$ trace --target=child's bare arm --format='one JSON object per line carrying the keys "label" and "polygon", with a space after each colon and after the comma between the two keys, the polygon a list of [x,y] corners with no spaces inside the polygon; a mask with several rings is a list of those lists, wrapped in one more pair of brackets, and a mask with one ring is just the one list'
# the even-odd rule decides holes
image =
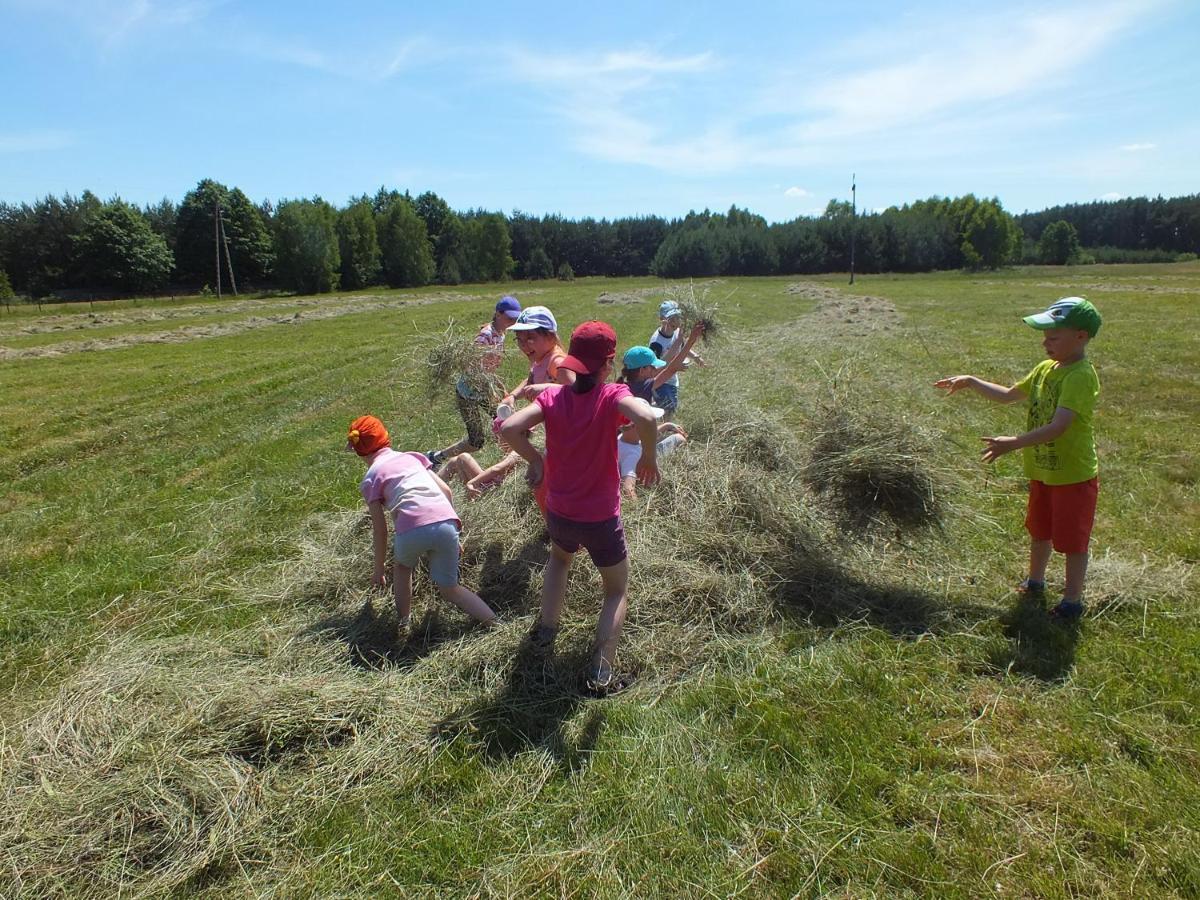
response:
{"label": "child's bare arm", "polygon": [[545,420],[541,405],[533,403],[508,418],[501,427],[501,436],[529,465],[527,480],[532,487],[540,483],[543,473],[543,463],[541,455],[529,440],[528,431]]}
{"label": "child's bare arm", "polygon": [[386,583],[386,577],[385,564],[387,555],[388,531],[385,512],[382,501],[375,500],[368,505],[372,526],[373,542],[373,569],[372,584],[378,587],[384,587]]}
{"label": "child's bare arm", "polygon": [[1025,393],[1014,386],[1008,387],[994,383],[988,382],[971,375],[959,375],[940,379],[934,383],[935,387],[945,390],[951,395],[965,389],[970,389],[987,398],[1000,403],[1011,403],[1025,398]]}
{"label": "child's bare arm", "polygon": [[1016,436],[998,436],[980,438],[986,445],[981,458],[986,462],[992,462],[1004,454],[1026,447],[1053,441],[1062,435],[1074,420],[1076,415],[1075,411],[1062,407],[1058,407],[1050,423]]}
{"label": "child's bare arm", "polygon": [[668,362],[666,366],[656,372],[652,384],[652,389],[656,390],[672,376],[681,370],[686,366],[689,356],[696,356],[692,352],[692,348],[696,341],[703,333],[703,325],[697,324],[692,329],[685,344]]}

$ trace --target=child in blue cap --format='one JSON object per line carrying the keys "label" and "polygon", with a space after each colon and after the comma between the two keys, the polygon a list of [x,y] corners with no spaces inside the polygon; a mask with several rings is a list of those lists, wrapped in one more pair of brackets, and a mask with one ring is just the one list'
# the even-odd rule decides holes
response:
{"label": "child in blue cap", "polygon": [[1045,592],[1045,573],[1053,550],[1066,554],[1064,597],[1049,613],[1057,620],[1076,621],[1083,613],[1083,591],[1098,491],[1098,464],[1092,423],[1099,391],[1098,375],[1086,355],[1086,348],[1101,326],[1101,315],[1091,303],[1081,297],[1066,297],[1054,303],[1044,312],[1024,317],[1024,322],[1043,333],[1043,347],[1048,357],[1011,388],[964,375],[940,379],[934,385],[953,394],[966,388],[1002,404],[1027,399],[1027,431],[1015,436],[984,437],[983,461],[990,462],[1011,451],[1022,449],[1025,473],[1030,482],[1026,524],[1031,540],[1028,576],[1018,587],[1018,592],[1040,598]]}
{"label": "child in blue cap", "polygon": [[[659,307],[660,326],[650,337],[648,344],[660,360],[667,361],[674,357],[683,339],[681,328],[682,312],[678,303],[673,300],[664,300]],[[664,410],[669,419],[678,408],[678,373],[675,372],[658,385],[653,396],[654,405]],[[704,360],[690,348],[682,360],[681,368],[686,368],[690,361],[695,361],[697,365],[704,366]]]}

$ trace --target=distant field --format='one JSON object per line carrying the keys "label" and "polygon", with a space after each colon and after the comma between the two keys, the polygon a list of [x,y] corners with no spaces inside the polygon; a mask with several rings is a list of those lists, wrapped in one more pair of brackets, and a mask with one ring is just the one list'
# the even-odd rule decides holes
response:
{"label": "distant field", "polygon": [[[536,673],[521,644],[535,613],[545,551],[539,519],[518,477],[478,503],[459,502],[465,525],[464,579],[511,619],[501,630],[480,635],[418,583],[416,634],[397,642],[389,600],[368,590],[370,550],[356,489],[363,466],[341,450],[348,421],[366,411],[382,417],[402,450],[446,445],[462,428],[449,393],[426,390],[421,337],[482,323],[503,291],[552,308],[564,329],[597,316],[614,323],[622,349],[649,338],[663,285],[655,279],[604,279],[257,300],[240,298],[14,308],[0,315],[0,746],[0,896],[439,894],[615,896],[1200,896],[1200,613],[1194,569],[1200,554],[1200,263],[892,276],[726,279],[698,287],[719,305],[723,338],[703,351],[711,364],[683,375],[681,420],[694,439],[663,466],[666,483],[625,507],[634,577],[623,658],[640,676],[631,692],[604,702],[581,699],[574,681],[595,621],[597,578],[584,560],[573,573],[559,661]],[[1020,316],[1076,292],[1096,302],[1106,322],[1090,353],[1101,375],[1101,489],[1087,617],[1078,631],[1055,628],[1011,594],[1024,566],[1023,486],[1016,457],[981,465],[978,436],[1020,431],[1024,411],[934,393],[936,377],[967,372],[1011,383],[1043,356]],[[895,456],[934,485],[935,521],[897,519],[868,497],[855,509],[812,475],[836,438],[844,463]],[[523,359],[510,347],[502,372],[516,383]]]}

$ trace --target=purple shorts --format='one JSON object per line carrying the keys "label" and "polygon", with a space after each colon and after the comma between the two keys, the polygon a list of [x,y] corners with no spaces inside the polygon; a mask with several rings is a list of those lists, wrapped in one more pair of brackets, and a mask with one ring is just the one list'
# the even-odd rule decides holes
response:
{"label": "purple shorts", "polygon": [[559,516],[547,509],[545,516],[549,533],[555,544],[565,552],[574,554],[582,547],[586,549],[594,564],[601,569],[618,564],[627,557],[626,543],[620,516],[598,522],[580,522]]}

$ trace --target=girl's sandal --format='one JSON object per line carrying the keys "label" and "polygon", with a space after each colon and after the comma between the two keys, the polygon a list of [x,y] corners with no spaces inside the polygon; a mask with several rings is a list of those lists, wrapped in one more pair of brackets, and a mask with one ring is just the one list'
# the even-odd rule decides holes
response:
{"label": "girl's sandal", "polygon": [[634,676],[629,673],[616,673],[596,668],[591,671],[584,681],[584,689],[587,694],[596,698],[605,698],[624,691],[634,683]]}

